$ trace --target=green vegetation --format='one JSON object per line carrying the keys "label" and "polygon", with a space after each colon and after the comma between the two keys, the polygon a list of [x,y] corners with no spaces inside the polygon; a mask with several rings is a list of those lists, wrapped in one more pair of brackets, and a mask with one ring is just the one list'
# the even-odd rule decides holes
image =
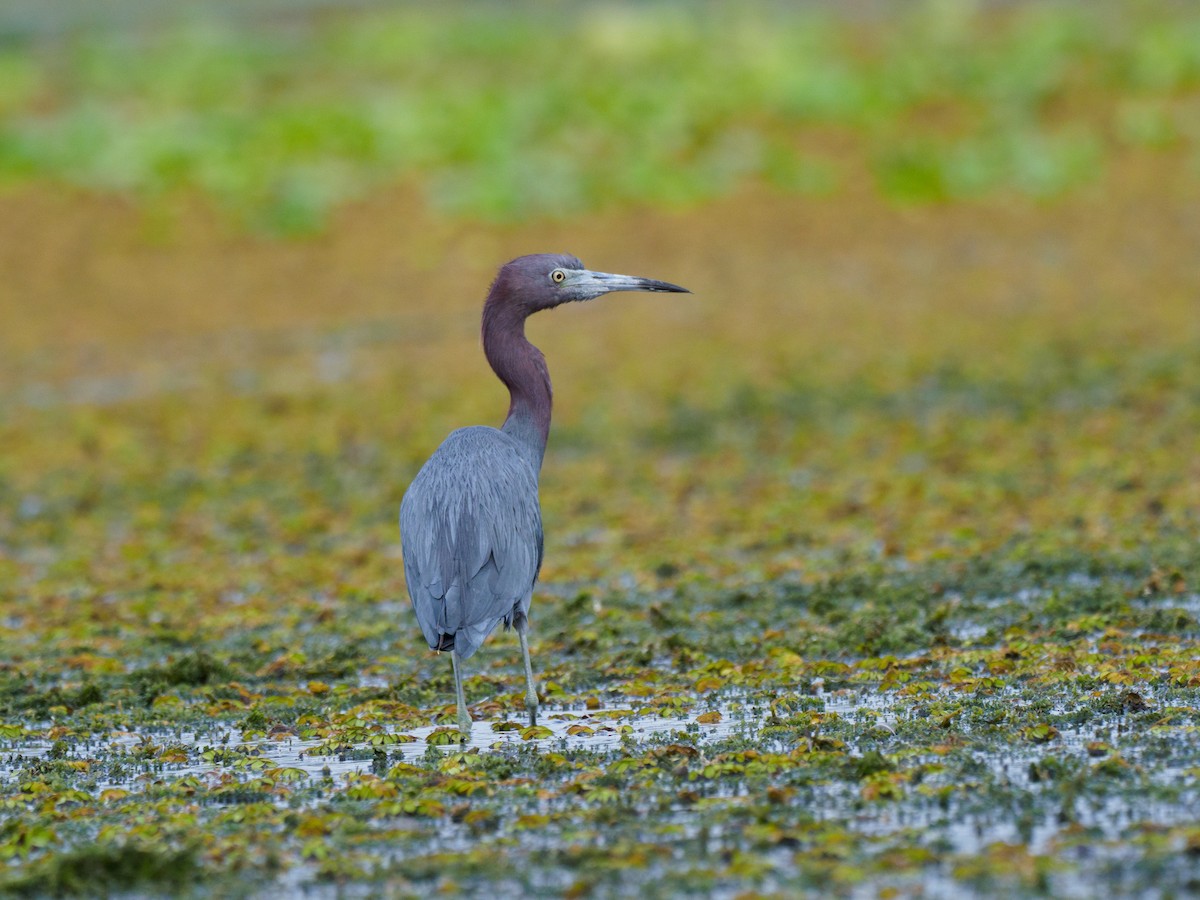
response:
{"label": "green vegetation", "polygon": [[[1197,20],[1187,5],[1140,13],[1122,28],[1092,5],[950,15],[957,4],[886,20],[694,16],[674,7],[586,8],[557,20],[409,11],[342,16],[269,32],[186,28],[136,35],[72,35],[56,47],[8,44],[0,60],[0,374],[0,894],[272,895],[315,887],[352,895],[707,896],[1114,896],[1195,893],[1200,882],[1200,340],[1195,109],[1200,90]],[[465,744],[454,726],[449,661],[426,650],[405,598],[395,513],[412,474],[451,427],[499,421],[506,400],[478,352],[478,302],[495,265],[515,253],[567,248],[593,265],[672,279],[695,289],[693,297],[627,297],[539,316],[529,324],[555,375],[557,411],[541,487],[548,547],[530,635],[546,715],[527,729],[516,638],[496,633],[466,669],[477,730]],[[289,232],[317,226],[334,203],[371,189],[310,241],[276,241],[231,231],[193,200],[212,196],[247,222]],[[592,217],[483,222],[589,210]],[[120,202],[63,184],[117,190]]]}
{"label": "green vegetation", "polygon": [[1041,198],[1096,179],[1111,153],[1125,145],[1198,147],[1193,90],[1200,81],[1200,16],[1187,10],[1030,4],[1000,17],[962,4],[931,3],[874,27],[853,26],[813,11],[660,5],[562,9],[469,6],[452,13],[411,9],[305,22],[272,31],[219,23],[148,28],[143,33],[70,36],[54,47],[15,45],[0,51],[0,181],[52,180],[93,190],[128,192],[153,205],[182,192],[212,198],[251,225],[287,233],[321,228],[330,209],[379,185],[414,184],[435,210],[499,220],[580,213],[630,202],[682,204],[724,194],[752,180],[803,192],[828,192],[856,177],[862,159],[886,194],[902,200],[958,199],[1009,188]]}

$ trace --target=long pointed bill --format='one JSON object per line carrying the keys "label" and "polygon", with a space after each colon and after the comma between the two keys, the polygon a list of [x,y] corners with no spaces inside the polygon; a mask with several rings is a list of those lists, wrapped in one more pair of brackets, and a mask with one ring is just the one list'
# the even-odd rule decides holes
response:
{"label": "long pointed bill", "polygon": [[691,293],[688,289],[668,282],[633,276],[583,270],[577,270],[567,273],[571,281],[571,287],[580,292],[594,297],[607,293],[621,291],[665,292],[674,292]]}

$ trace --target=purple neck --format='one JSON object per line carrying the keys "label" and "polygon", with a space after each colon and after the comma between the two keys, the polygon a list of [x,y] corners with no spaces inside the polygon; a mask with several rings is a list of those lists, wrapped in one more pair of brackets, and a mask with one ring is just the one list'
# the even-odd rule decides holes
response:
{"label": "purple neck", "polygon": [[520,443],[536,474],[540,471],[550,428],[552,400],[551,383],[544,355],[526,339],[524,332],[526,311],[490,295],[483,311],[482,339],[485,355],[496,374],[510,391],[510,409],[501,430]]}

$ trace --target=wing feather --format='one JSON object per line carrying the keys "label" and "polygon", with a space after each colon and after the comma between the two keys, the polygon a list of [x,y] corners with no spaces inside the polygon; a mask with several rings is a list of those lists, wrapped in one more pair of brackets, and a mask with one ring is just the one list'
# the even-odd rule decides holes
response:
{"label": "wing feather", "polygon": [[524,611],[541,566],[543,539],[536,475],[512,438],[495,429],[477,426],[453,432],[424,465],[402,499],[400,522],[405,575],[417,620],[431,649],[444,648],[450,635],[461,657],[469,657],[500,622],[511,617],[515,608]]}

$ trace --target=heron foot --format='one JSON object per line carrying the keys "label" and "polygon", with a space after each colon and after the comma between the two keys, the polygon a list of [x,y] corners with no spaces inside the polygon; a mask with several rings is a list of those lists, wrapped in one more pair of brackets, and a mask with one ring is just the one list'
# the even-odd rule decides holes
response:
{"label": "heron foot", "polygon": [[457,722],[460,733],[469,741],[471,736],[472,728],[472,721],[468,711],[462,684],[462,674],[459,662],[459,656],[457,650],[452,650],[451,655],[455,688],[457,711]]}
{"label": "heron foot", "polygon": [[530,727],[536,726],[538,706],[538,700],[533,675],[526,631],[527,625],[523,620],[517,627],[518,635],[521,647],[527,687],[525,702],[529,718]]}

